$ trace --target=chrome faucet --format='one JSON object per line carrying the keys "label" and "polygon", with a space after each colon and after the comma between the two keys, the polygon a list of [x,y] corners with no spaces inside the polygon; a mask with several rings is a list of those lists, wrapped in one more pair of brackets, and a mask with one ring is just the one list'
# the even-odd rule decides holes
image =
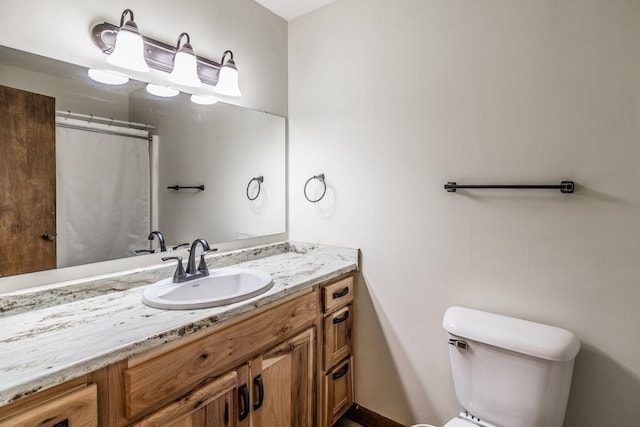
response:
{"label": "chrome faucet", "polygon": [[[211,249],[208,243],[205,239],[199,238],[194,241],[191,246],[186,272],[188,276],[189,274],[194,275],[200,273],[204,276],[206,276],[209,274],[207,266],[204,260],[204,255]],[[203,250],[200,255],[200,262],[196,270],[196,251],[198,244],[202,244]]]}
{"label": "chrome faucet", "polygon": [[160,246],[161,253],[162,252],[166,252],[167,250],[163,234],[159,231],[152,231],[149,235],[147,239],[151,241],[154,240],[154,237],[157,236]]}
{"label": "chrome faucet", "polygon": [[[217,251],[216,248],[211,249],[208,243],[205,239],[199,238],[192,243],[191,247],[186,272],[183,267],[182,257],[165,257],[161,259],[164,261],[173,260],[177,260],[178,265],[173,277],[173,283],[181,283],[210,275],[205,259],[205,255],[208,253]],[[200,254],[200,260],[196,269],[196,250],[199,243],[204,248]]]}

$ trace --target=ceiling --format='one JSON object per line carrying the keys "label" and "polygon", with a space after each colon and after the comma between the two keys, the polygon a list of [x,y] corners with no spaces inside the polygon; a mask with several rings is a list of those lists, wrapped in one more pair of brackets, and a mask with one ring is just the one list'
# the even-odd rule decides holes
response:
{"label": "ceiling", "polygon": [[337,0],[254,0],[258,3],[262,5],[276,14],[289,21],[331,3],[335,2]]}

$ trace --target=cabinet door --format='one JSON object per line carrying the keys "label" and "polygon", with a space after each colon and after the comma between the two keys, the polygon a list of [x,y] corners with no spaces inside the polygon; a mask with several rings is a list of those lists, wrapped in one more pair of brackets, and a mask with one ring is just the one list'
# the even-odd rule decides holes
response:
{"label": "cabinet door", "polygon": [[97,427],[98,423],[97,406],[97,387],[94,383],[87,386],[83,386],[14,415],[0,420],[0,427],[25,427],[40,426],[44,427],[59,426],[70,426]]}
{"label": "cabinet door", "polygon": [[237,426],[237,423],[235,415],[235,404],[234,406],[235,389],[234,389],[227,392],[206,406],[204,411],[206,423],[202,426],[223,427],[233,427]]}
{"label": "cabinet door", "polygon": [[312,426],[313,410],[312,402],[313,396],[314,330],[310,329],[281,344],[259,357],[251,360],[252,392],[252,427],[287,427]]}
{"label": "cabinet door", "polygon": [[323,359],[324,363],[324,370],[326,371],[352,353],[352,331],[353,323],[352,306],[351,304],[324,317],[324,332],[323,349],[324,355]]}
{"label": "cabinet door", "polygon": [[333,425],[349,408],[353,403],[353,356],[336,365],[324,378],[324,407],[325,413],[324,417],[325,421],[324,425],[327,426]]}
{"label": "cabinet door", "polygon": [[146,417],[133,426],[138,427],[235,427],[236,419],[233,415],[233,400],[237,385],[237,371],[232,371],[200,386],[177,400]]}

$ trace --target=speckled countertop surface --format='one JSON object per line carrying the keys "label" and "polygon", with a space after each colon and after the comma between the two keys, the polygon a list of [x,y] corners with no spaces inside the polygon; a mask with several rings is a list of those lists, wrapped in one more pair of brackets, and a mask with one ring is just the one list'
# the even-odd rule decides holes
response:
{"label": "speckled countertop surface", "polygon": [[[146,306],[141,301],[144,286],[171,275],[172,269],[164,265],[122,273],[94,280],[78,281],[24,293],[0,295],[0,308],[3,313],[0,331],[0,406],[24,396],[77,377],[208,327],[218,326],[236,317],[340,275],[358,269],[358,250],[320,245],[287,242],[209,256],[207,262],[212,269],[231,265],[260,269],[272,275],[274,286],[265,293],[245,301],[215,308],[195,310],[161,310]],[[70,293],[83,295],[69,298]],[[31,305],[28,301],[40,302]]]}

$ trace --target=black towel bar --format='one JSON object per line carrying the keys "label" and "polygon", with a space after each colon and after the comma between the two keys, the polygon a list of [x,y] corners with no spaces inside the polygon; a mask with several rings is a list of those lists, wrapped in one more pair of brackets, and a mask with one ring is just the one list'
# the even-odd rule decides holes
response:
{"label": "black towel bar", "polygon": [[181,189],[190,189],[205,190],[205,186],[204,185],[194,186],[180,186],[177,185],[173,186],[168,186],[167,189],[177,190],[177,191]]}
{"label": "black towel bar", "polygon": [[457,189],[559,189],[563,193],[573,193],[575,186],[574,181],[561,181],[560,185],[459,185],[455,182],[447,182],[443,187],[449,192],[456,192]]}

